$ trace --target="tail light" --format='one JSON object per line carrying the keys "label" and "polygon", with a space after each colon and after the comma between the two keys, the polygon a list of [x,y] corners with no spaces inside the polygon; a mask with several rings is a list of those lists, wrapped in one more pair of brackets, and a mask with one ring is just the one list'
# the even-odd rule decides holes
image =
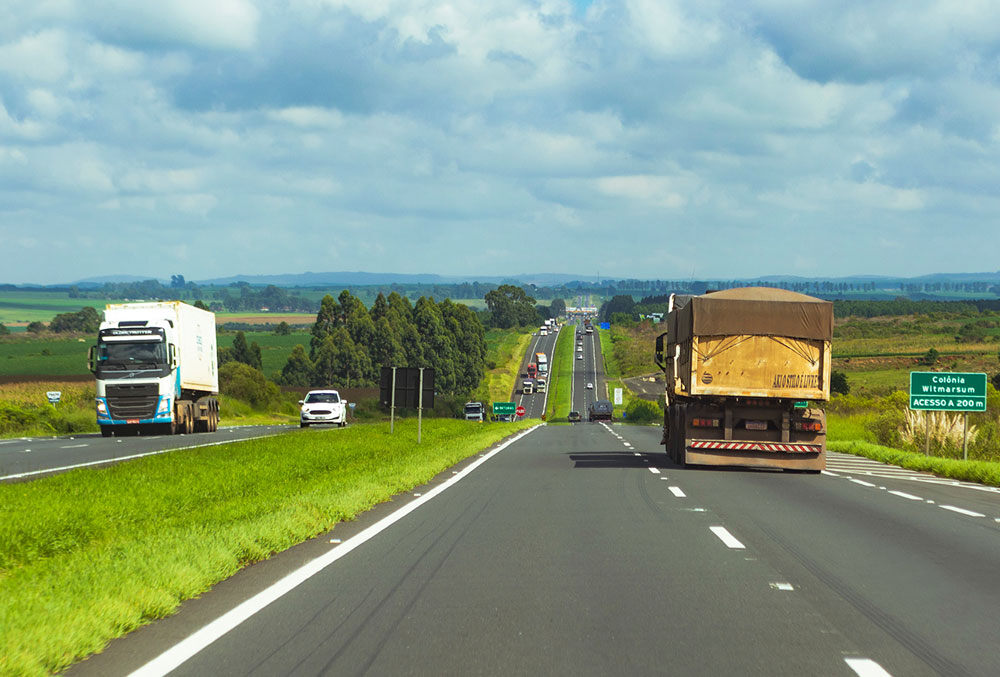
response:
{"label": "tail light", "polygon": [[692,427],[720,427],[720,419],[700,418],[694,418],[691,422]]}
{"label": "tail light", "polygon": [[799,431],[822,432],[823,426],[821,421],[805,420],[807,421],[795,421],[793,425],[795,430]]}

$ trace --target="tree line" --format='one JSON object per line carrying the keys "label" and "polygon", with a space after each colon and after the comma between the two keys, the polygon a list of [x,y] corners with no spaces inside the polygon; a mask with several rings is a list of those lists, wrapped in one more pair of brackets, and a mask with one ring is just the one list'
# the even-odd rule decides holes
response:
{"label": "tree line", "polygon": [[[369,387],[377,384],[381,366],[434,367],[436,391],[446,394],[464,394],[474,391],[483,377],[486,351],[484,328],[476,313],[464,305],[446,299],[438,303],[432,298],[422,297],[414,304],[398,293],[378,294],[370,310],[346,289],[336,298],[330,295],[324,297],[312,328],[309,347],[296,345],[278,378],[283,385],[306,387]],[[253,344],[245,348],[250,360],[254,359],[255,348]]]}

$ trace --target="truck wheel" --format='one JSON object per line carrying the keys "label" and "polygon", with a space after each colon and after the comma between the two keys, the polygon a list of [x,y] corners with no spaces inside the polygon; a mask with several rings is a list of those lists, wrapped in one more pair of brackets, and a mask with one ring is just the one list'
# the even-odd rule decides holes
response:
{"label": "truck wheel", "polygon": [[101,425],[100,427],[101,435],[104,437],[111,437],[113,434],[113,427],[109,425]]}

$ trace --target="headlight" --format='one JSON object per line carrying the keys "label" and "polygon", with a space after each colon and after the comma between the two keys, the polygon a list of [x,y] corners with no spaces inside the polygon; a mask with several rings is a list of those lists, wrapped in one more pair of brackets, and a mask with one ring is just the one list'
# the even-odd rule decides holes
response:
{"label": "headlight", "polygon": [[102,399],[96,399],[96,407],[97,413],[101,415],[108,416],[108,411],[106,402]]}
{"label": "headlight", "polygon": [[164,415],[169,415],[171,408],[171,403],[170,398],[165,397],[161,397],[156,413],[157,416]]}

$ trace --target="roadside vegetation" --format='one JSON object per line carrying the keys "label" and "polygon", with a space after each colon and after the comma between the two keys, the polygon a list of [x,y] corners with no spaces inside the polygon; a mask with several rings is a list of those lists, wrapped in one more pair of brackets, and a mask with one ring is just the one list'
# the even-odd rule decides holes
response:
{"label": "roadside vegetation", "polygon": [[416,420],[404,420],[390,436],[388,424],[359,425],[340,430],[315,430],[155,456],[108,468],[80,470],[31,482],[0,485],[0,674],[48,675],[103,647],[111,639],[175,611],[180,602],[200,594],[243,567],[324,532],[391,497],[426,482],[450,466],[531,425],[530,421],[499,425],[473,425],[459,420],[428,420],[423,423],[423,444],[416,445]]}
{"label": "roadside vegetation", "polygon": [[567,325],[559,331],[553,352],[548,388],[548,396],[546,412],[546,420],[550,422],[565,422],[572,405],[572,385],[574,365],[575,330],[573,326]]}
{"label": "roadside vegetation", "polygon": [[519,376],[520,364],[532,338],[531,331],[518,329],[490,329],[485,334],[487,352],[485,364],[486,368],[483,381],[474,398],[484,403],[489,414],[492,402],[510,402],[510,397]]}

